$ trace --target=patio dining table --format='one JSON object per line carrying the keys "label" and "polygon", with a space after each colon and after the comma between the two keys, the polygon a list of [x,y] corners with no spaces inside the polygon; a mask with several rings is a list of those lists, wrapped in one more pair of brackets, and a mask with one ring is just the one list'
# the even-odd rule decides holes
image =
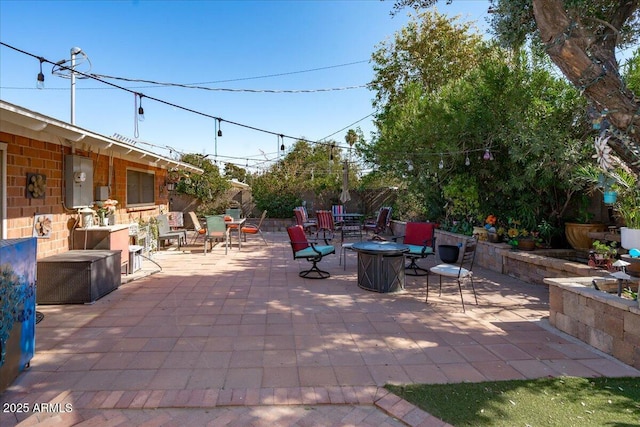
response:
{"label": "patio dining table", "polygon": [[228,229],[230,228],[230,234],[233,230],[237,230],[238,240],[238,248],[240,251],[242,242],[241,235],[241,229],[245,222],[246,222],[246,218],[238,218],[240,219],[226,220],[225,223]]}

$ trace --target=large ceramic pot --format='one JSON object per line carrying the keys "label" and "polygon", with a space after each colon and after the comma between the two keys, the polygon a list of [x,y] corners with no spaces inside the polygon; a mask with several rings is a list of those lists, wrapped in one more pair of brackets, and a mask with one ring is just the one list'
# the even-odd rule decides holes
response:
{"label": "large ceramic pot", "polygon": [[640,249],[640,229],[636,229],[625,227],[620,227],[621,241],[621,246],[628,250],[635,248],[636,249]]}
{"label": "large ceramic pot", "polygon": [[438,245],[438,255],[442,262],[451,264],[457,262],[460,248],[456,245]]}
{"label": "large ceramic pot", "polygon": [[581,251],[590,251],[594,239],[589,237],[587,233],[594,232],[603,232],[607,230],[607,224],[593,224],[571,223],[565,223],[565,234],[568,242],[573,249]]}

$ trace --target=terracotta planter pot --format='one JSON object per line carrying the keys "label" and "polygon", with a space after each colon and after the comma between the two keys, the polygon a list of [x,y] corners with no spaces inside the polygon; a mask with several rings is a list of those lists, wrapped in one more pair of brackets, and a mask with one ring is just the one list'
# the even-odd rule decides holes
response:
{"label": "terracotta planter pot", "polygon": [[487,235],[487,238],[488,242],[494,243],[498,243],[501,241],[501,237],[496,233],[489,232]]}
{"label": "terracotta planter pot", "polygon": [[592,248],[593,239],[588,236],[588,233],[593,232],[603,232],[607,230],[607,226],[604,224],[592,224],[570,223],[565,223],[565,234],[568,242],[574,250],[588,251]]}
{"label": "terracotta planter pot", "polygon": [[531,239],[519,239],[518,242],[517,248],[521,250],[527,251],[531,251],[535,250],[536,246],[536,244],[535,240]]}

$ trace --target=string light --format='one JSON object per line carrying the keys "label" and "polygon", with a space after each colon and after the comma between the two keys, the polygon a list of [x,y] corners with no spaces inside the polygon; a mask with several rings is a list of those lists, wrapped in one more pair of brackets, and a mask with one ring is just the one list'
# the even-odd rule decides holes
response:
{"label": "string light", "polygon": [[139,100],[139,106],[137,110],[138,120],[142,122],[143,121],[145,120],[144,111],[144,110],[142,106],[142,99],[144,95],[140,94],[138,94]]}
{"label": "string light", "polygon": [[468,155],[469,154],[466,154],[465,161],[465,166],[469,166],[470,164],[470,159]]}
{"label": "string light", "polygon": [[444,168],[444,164],[443,157],[441,156],[438,166],[439,169],[443,169]]}
{"label": "string light", "polygon": [[40,70],[37,76],[37,81],[36,86],[39,90],[44,88],[44,83],[45,79],[44,75],[42,71],[42,65],[45,60],[44,58],[40,57],[39,56],[40,66]]}

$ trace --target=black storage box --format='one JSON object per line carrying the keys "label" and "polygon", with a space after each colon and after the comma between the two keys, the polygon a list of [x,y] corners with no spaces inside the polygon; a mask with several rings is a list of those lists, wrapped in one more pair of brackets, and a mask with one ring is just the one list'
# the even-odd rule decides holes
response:
{"label": "black storage box", "polygon": [[36,303],[43,304],[92,303],[103,296],[116,289],[121,283],[121,251],[101,250],[72,250],[65,253],[54,255],[37,261],[37,272]]}

